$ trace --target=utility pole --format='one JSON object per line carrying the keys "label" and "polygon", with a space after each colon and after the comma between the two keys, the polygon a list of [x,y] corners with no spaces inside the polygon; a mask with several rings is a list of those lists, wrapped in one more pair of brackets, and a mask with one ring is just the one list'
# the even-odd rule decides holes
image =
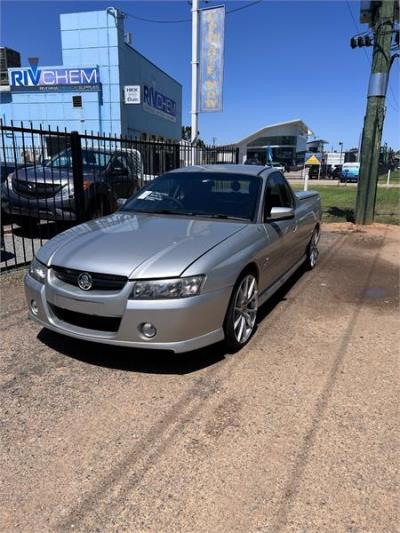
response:
{"label": "utility pole", "polygon": [[192,63],[192,93],[191,108],[192,106],[191,115],[191,134],[192,156],[192,164],[197,164],[197,150],[196,145],[198,130],[198,89],[199,55],[199,0],[192,0]]}
{"label": "utility pole", "polygon": [[378,178],[378,166],[382,133],[385,111],[385,99],[391,63],[391,45],[395,14],[395,0],[383,0],[376,5],[373,17],[374,45],[371,71],[368,92],[367,106],[361,145],[359,181],[357,190],[356,209],[356,223],[365,225],[373,222]]}

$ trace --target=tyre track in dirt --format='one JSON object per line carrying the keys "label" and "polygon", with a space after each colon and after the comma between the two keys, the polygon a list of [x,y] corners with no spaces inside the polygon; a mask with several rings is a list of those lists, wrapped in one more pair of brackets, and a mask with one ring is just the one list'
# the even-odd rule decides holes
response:
{"label": "tyre track in dirt", "polygon": [[[156,424],[115,469],[100,482],[96,489],[86,496],[79,506],[71,510],[66,518],[56,525],[62,529],[80,528],[85,519],[85,514],[95,508],[98,515],[105,516],[111,514],[114,500],[123,498],[133,485],[139,483],[145,474],[163,454],[170,448],[185,424],[185,420],[195,418],[201,411],[211,396],[223,388],[223,383],[231,378],[237,366],[241,364],[244,358],[263,341],[262,337],[258,338],[257,334],[250,346],[243,350],[237,355],[225,359],[216,367],[210,367],[205,373],[201,380],[188,390],[172,407],[162,421]],[[296,295],[305,289],[309,284],[313,283],[313,274],[320,272],[329,261],[333,254],[344,245],[347,235],[340,235],[336,240],[332,247],[322,255],[318,270],[298,280],[292,291],[292,298],[287,303],[284,312],[294,304]],[[267,315],[274,308],[282,292],[261,310]],[[118,496],[112,494],[107,497],[107,492],[111,492],[117,481],[125,476],[122,487],[118,489]],[[279,313],[272,317],[268,317],[268,327],[273,327],[277,321],[282,319]],[[128,467],[132,470],[137,463],[142,463],[139,472],[134,472],[130,478]],[[143,461],[143,450],[149,450],[153,443],[159,442]],[[199,385],[215,383],[208,389],[199,394]]]}

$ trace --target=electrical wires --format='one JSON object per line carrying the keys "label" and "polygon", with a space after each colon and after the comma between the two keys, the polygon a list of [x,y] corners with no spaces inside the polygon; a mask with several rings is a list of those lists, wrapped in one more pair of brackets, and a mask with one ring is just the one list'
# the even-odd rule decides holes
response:
{"label": "electrical wires", "polygon": [[[129,17],[144,22],[160,24],[174,24],[178,23],[191,22],[191,18],[179,19],[153,19],[142,17],[128,13],[124,11],[124,14]],[[262,0],[255,0],[243,6],[233,9],[225,11],[227,15],[241,10],[246,9],[255,5],[261,3]]]}
{"label": "electrical wires", "polygon": [[[398,106],[396,97],[392,88],[389,79],[389,85],[388,85],[391,95],[393,99],[393,105],[389,98],[389,94],[388,97],[387,102],[392,109],[396,112],[399,112],[399,108]],[[346,4],[349,12],[353,21],[354,26],[357,33],[357,35],[361,35],[363,33],[361,33],[353,13],[348,0],[346,0]],[[365,48],[363,48],[363,50],[369,66],[371,66],[371,60],[368,55]]]}

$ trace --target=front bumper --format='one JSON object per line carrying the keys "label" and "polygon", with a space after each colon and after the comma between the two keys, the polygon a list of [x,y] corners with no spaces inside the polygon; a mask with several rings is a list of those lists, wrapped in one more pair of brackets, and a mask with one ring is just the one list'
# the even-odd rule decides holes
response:
{"label": "front bumper", "polygon": [[39,219],[61,221],[70,221],[76,219],[75,208],[75,203],[73,198],[56,197],[44,199],[42,198],[32,198],[28,199],[16,194],[12,191],[6,192],[2,191],[2,208],[7,214],[19,216],[25,216]]}
{"label": "front bumper", "polygon": [[[53,278],[50,270],[45,284],[39,283],[28,274],[25,277],[25,291],[30,317],[44,327],[69,336],[88,341],[139,348],[166,350],[181,353],[198,349],[224,339],[223,324],[232,289],[229,287],[192,297],[173,300],[128,300],[133,283],[129,281],[122,291],[98,294],[101,291],[93,291],[89,294]],[[89,329],[60,320],[53,311],[53,305],[70,311],[95,316],[120,317],[121,321],[118,330],[114,332]],[[146,339],[140,332],[137,326],[148,321],[156,327],[157,333],[152,339]],[[37,303],[37,314],[33,314],[31,308],[32,299]]]}

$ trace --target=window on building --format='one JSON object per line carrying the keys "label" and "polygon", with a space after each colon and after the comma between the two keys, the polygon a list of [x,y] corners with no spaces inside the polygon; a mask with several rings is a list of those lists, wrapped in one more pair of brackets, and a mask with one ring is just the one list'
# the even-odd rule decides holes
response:
{"label": "window on building", "polygon": [[253,147],[260,146],[296,146],[297,138],[294,136],[270,136],[266,137],[260,137],[248,143],[248,147],[255,146]]}
{"label": "window on building", "polygon": [[82,106],[82,97],[80,96],[73,96],[72,99],[73,107],[76,108],[81,108]]}

